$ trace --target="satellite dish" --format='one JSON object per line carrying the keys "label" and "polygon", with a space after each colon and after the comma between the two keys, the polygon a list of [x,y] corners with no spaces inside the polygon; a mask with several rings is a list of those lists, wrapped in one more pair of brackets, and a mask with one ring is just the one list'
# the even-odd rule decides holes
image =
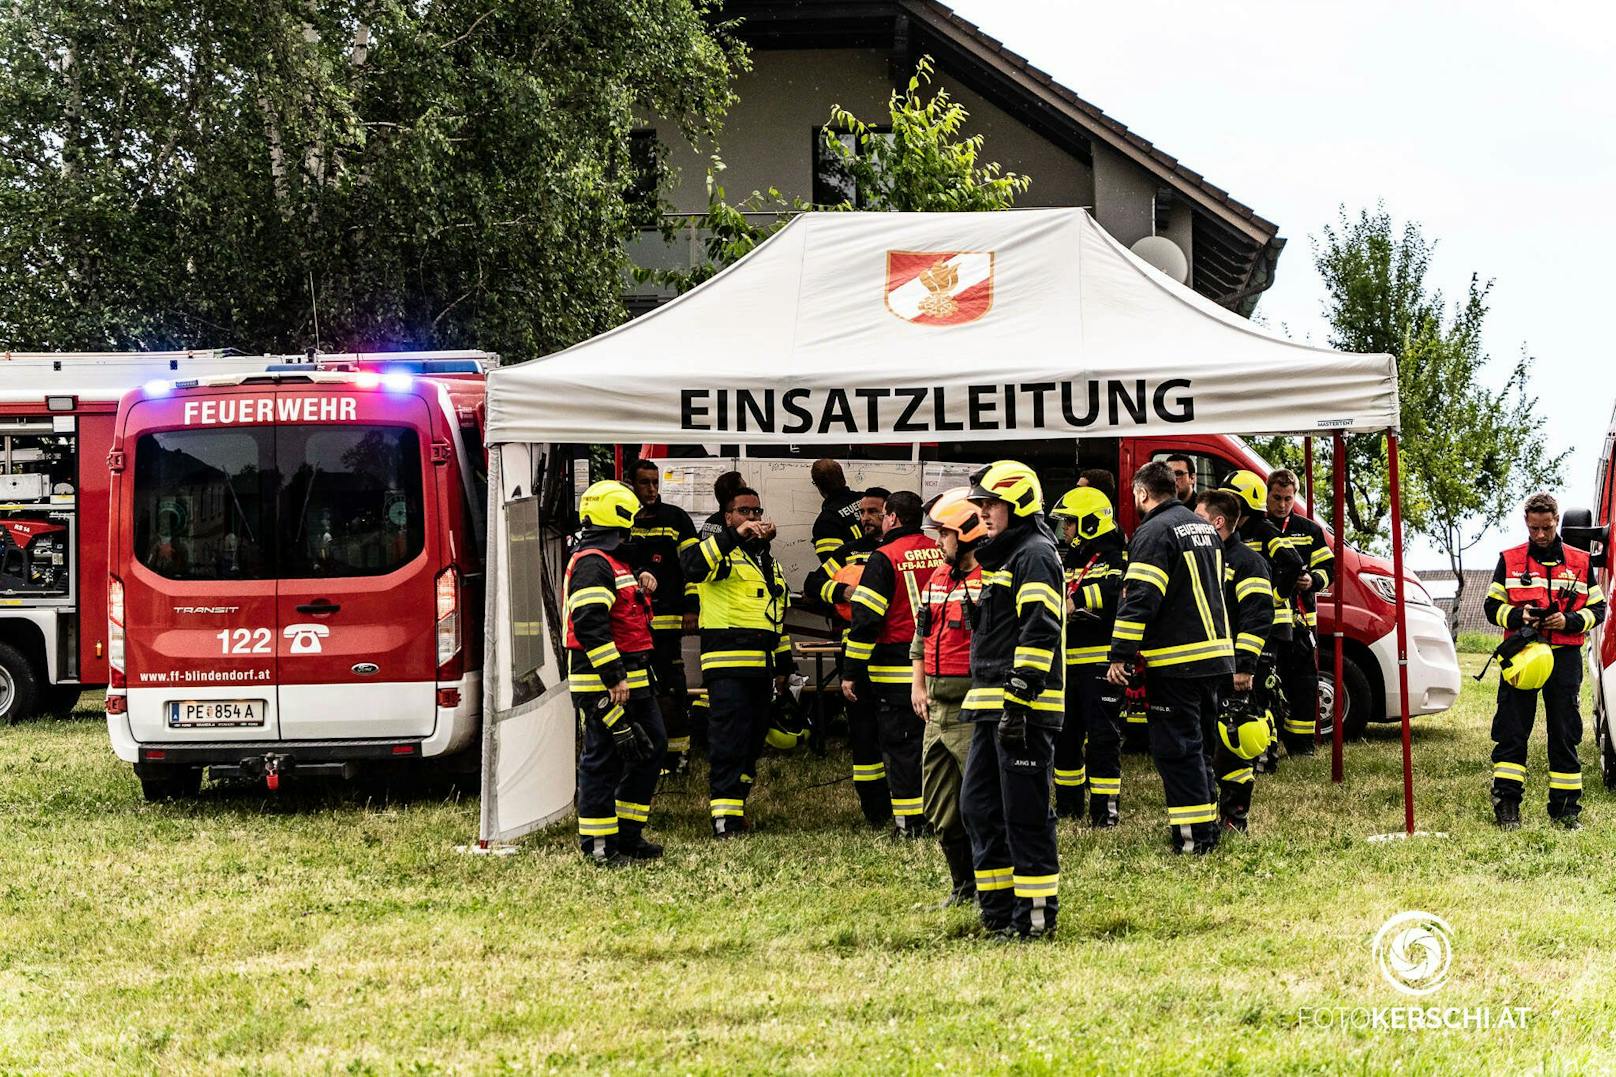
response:
{"label": "satellite dish", "polygon": [[1185,252],[1173,241],[1164,236],[1152,235],[1139,240],[1130,248],[1135,255],[1180,284],[1186,283],[1189,275],[1189,263]]}

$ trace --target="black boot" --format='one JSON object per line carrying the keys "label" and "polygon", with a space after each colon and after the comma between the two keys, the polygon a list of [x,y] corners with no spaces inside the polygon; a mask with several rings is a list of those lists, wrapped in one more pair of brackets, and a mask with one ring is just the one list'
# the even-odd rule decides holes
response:
{"label": "black boot", "polygon": [[1120,822],[1119,796],[1096,794],[1090,798],[1089,809],[1090,825],[1095,828],[1112,828],[1118,826]]}
{"label": "black boot", "polygon": [[913,839],[931,837],[935,832],[930,822],[923,816],[905,816],[894,818],[894,837],[901,839]]}
{"label": "black boot", "polygon": [[727,816],[721,816],[712,818],[713,833],[714,839],[725,840],[742,836],[750,832],[752,828],[751,821],[747,817]]}
{"label": "black boot", "polygon": [[647,840],[640,834],[629,835],[625,834],[620,838],[619,851],[622,855],[635,860],[648,860],[660,858],[663,854],[664,850],[661,844]]}
{"label": "black boot", "polygon": [[1055,789],[1055,810],[1058,818],[1081,818],[1085,811],[1086,786],[1081,785],[1073,786],[1057,785]]}
{"label": "black boot", "polygon": [[1499,829],[1509,831],[1518,830],[1520,826],[1520,802],[1507,800],[1496,800],[1494,804],[1496,823]]}
{"label": "black boot", "polygon": [[975,900],[976,892],[974,867],[969,842],[962,835],[942,840],[941,845],[951,875],[951,893],[939,904],[940,909],[970,904]]}
{"label": "black boot", "polygon": [[1279,766],[1279,755],[1277,741],[1269,745],[1253,763],[1253,768],[1256,774],[1268,774],[1277,773]]}

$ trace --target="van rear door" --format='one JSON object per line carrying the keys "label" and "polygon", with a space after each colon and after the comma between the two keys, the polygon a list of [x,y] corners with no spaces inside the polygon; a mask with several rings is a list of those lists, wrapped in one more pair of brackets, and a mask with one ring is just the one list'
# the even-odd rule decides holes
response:
{"label": "van rear door", "polygon": [[277,621],[273,547],[274,508],[273,429],[268,426],[185,426],[187,417],[178,399],[156,398],[138,401],[129,412],[124,443],[132,457],[126,499],[119,508],[125,624],[139,626],[125,641],[128,717],[133,737],[140,742],[185,742],[278,739],[279,733],[275,683]]}
{"label": "van rear door", "polygon": [[281,737],[288,740],[428,737],[436,723],[435,567],[443,560],[437,526],[437,479],[432,461],[432,421],[426,400],[410,391],[347,391],[326,385],[314,391],[287,385],[280,391],[304,402],[277,407],[277,413],[302,419],[277,427],[274,453],[281,485],[278,518],[279,580],[276,646]]}

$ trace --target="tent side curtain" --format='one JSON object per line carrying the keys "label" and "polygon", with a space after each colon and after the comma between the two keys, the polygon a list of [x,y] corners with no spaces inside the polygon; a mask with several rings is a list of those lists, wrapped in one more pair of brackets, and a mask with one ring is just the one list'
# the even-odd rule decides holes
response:
{"label": "tent side curtain", "polygon": [[731,441],[788,443],[815,439],[858,444],[944,440],[1227,433],[1394,432],[1399,428],[1396,371],[1391,356],[1338,353],[1273,337],[1161,275],[1111,238],[1081,209],[969,214],[803,213],[742,261],[661,309],[560,353],[495,371],[487,382],[490,443],[644,441],[673,444]]}

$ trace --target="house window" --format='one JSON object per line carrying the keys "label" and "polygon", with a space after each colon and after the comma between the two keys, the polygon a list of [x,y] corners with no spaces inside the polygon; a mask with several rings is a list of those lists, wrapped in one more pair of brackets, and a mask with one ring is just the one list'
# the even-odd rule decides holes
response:
{"label": "house window", "polygon": [[[656,223],[658,184],[658,147],[656,131],[651,128],[630,132],[629,153],[625,199],[639,223]],[[638,220],[648,214],[649,222]]]}
{"label": "house window", "polygon": [[[865,199],[857,192],[855,182],[841,157],[833,152],[827,145],[827,131],[822,127],[814,127],[811,134],[812,158],[814,163],[812,201],[815,205],[832,206],[848,202],[861,209],[866,205]],[[852,132],[836,131],[829,134],[849,150],[857,152],[857,136]],[[891,128],[871,126],[869,131],[878,137],[891,138]]]}

